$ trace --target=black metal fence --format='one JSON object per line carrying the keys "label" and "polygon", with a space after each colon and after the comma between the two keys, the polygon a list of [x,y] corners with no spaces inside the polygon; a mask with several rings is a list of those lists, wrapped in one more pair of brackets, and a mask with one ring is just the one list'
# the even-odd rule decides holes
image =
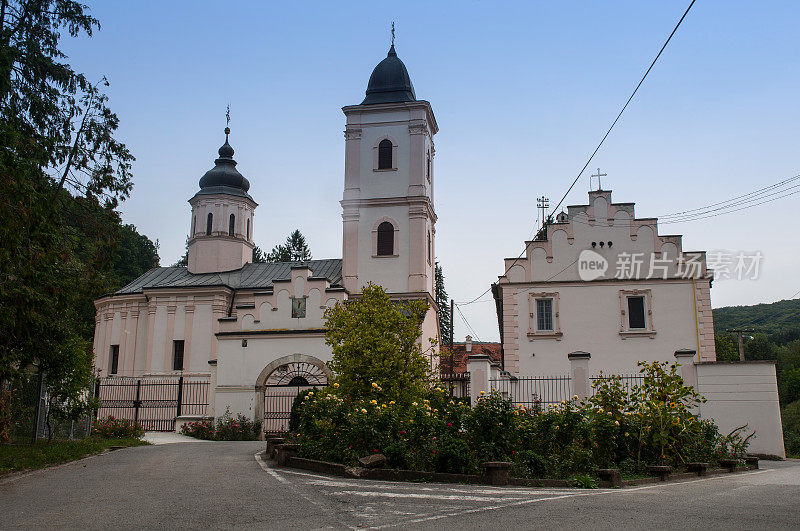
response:
{"label": "black metal fence", "polygon": [[440,384],[452,392],[452,396],[459,398],[466,398],[470,396],[470,372],[462,372],[464,373],[441,374],[439,380],[435,383]]}
{"label": "black metal fence", "polygon": [[110,377],[99,379],[96,392],[101,404],[98,410],[98,418],[114,417],[138,422],[147,431],[174,431],[176,417],[184,415],[206,415],[208,404],[209,378],[205,377],[180,377],[154,377],[150,378]]}
{"label": "black metal fence", "polygon": [[265,435],[275,435],[287,432],[289,429],[289,424],[292,406],[297,395],[306,390],[317,388],[326,387],[328,384],[319,384],[315,385],[286,385],[266,386],[264,394],[264,429]]}
{"label": "black metal fence", "polygon": [[[613,375],[621,377],[621,382],[626,393],[630,395],[634,387],[642,385],[644,378],[642,374],[623,374],[619,375]],[[608,375],[605,374],[601,375],[590,376],[590,383],[591,387],[590,391],[591,395],[594,395],[596,391],[596,386],[598,386],[602,383],[611,379],[612,375]]]}
{"label": "black metal fence", "polygon": [[543,406],[550,404],[557,404],[563,401],[571,399],[573,395],[571,378],[568,374],[564,376],[509,378],[493,379],[489,380],[490,387],[510,399],[515,406],[533,407],[538,403]]}

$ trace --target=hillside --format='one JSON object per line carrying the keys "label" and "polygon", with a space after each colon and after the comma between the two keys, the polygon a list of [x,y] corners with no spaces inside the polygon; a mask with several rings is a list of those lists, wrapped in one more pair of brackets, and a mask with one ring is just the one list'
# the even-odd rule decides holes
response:
{"label": "hillside", "polygon": [[748,328],[771,335],[790,336],[785,339],[789,340],[800,337],[800,298],[790,300],[784,300],[768,304],[761,304],[749,306],[736,306],[717,308],[713,310],[715,333],[720,334],[731,328]]}

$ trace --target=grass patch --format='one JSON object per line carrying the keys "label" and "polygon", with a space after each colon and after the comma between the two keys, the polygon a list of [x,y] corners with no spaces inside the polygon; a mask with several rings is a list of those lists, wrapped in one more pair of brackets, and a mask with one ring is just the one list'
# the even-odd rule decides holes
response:
{"label": "grass patch", "polygon": [[145,441],[136,438],[110,439],[95,437],[90,437],[80,440],[66,440],[40,441],[33,445],[29,444],[16,444],[0,445],[0,476],[13,472],[34,470],[79,459],[99,453],[112,446],[121,446],[125,447],[147,445]]}

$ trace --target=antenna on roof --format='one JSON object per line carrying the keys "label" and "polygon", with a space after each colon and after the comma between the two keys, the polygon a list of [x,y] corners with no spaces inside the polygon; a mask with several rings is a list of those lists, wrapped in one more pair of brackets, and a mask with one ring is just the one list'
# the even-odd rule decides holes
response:
{"label": "antenna on roof", "polygon": [[392,21],[391,28],[391,45],[393,48],[395,41],[395,25],[394,21]]}

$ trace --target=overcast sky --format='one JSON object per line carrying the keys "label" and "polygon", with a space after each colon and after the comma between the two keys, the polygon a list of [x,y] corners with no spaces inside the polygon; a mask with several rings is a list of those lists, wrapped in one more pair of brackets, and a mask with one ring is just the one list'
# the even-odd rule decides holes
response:
{"label": "overcast sky", "polygon": [[[257,202],[254,240],[266,251],[297,227],[305,234],[315,258],[341,257],[341,200],[344,158],[342,106],[361,103],[370,73],[388,50],[390,22],[397,22],[396,51],[407,66],[419,99],[431,101],[440,129],[436,141],[437,259],[444,268],[447,290],[457,302],[475,298],[503,273],[503,257],[517,257],[535,227],[537,196],[546,195],[556,204],[593,150],[687,6],[686,0],[653,2],[248,2],[89,2],[102,27],[93,38],[64,41],[71,64],[93,78],[109,77],[111,104],[121,120],[119,135],[135,154],[133,196],[121,206],[124,221],[160,243],[162,266],[174,263],[182,253],[190,219],[188,199],[198,190],[198,179],[209,169],[224,138],[225,106],[231,103],[231,140],[241,172],[251,181],[250,193]],[[800,173],[800,33],[800,2],[743,2],[699,0],[590,167],[602,169],[616,202],[636,202],[637,217],[651,217],[698,207],[737,196]],[[758,281],[715,281],[711,300],[715,307],[782,300],[799,291],[797,210],[800,194],[742,212],[661,227],[661,234],[684,234],[684,250],[762,251],[765,261]],[[482,341],[499,339],[493,303],[488,296],[462,310]],[[567,205],[587,202],[588,177],[582,178],[565,201]],[[468,329],[457,316],[455,337],[462,340]]]}

